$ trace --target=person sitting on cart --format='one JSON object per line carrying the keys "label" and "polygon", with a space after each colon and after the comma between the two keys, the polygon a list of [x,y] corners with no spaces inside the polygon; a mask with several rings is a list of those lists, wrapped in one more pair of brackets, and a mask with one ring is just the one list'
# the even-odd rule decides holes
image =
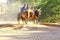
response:
{"label": "person sitting on cart", "polygon": [[26,9],[26,4],[24,4],[22,8],[21,6],[21,16],[26,14],[22,13],[25,12],[27,8]]}
{"label": "person sitting on cart", "polygon": [[26,4],[23,4],[25,5],[21,8],[21,12],[24,12],[26,9]]}

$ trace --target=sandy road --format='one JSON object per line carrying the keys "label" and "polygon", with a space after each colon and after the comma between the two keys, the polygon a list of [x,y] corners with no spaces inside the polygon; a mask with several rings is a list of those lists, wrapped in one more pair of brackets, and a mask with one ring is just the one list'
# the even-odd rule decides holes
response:
{"label": "sandy road", "polygon": [[40,25],[40,26],[36,28],[37,27],[32,27],[28,26],[21,28],[23,29],[18,29],[14,30],[10,27],[5,27],[0,29],[0,39],[3,40],[60,40],[60,28],[58,27],[48,27],[44,25]]}

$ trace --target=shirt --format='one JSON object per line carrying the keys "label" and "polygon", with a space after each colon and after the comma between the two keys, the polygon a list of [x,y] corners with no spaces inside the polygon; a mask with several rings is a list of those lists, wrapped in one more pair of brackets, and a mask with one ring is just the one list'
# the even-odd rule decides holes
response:
{"label": "shirt", "polygon": [[24,7],[22,7],[21,10],[22,12],[27,9]]}

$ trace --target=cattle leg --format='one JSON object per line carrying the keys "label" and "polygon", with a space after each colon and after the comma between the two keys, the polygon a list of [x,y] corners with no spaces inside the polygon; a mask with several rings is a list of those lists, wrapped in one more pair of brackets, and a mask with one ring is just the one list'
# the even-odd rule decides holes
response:
{"label": "cattle leg", "polygon": [[28,19],[26,19],[25,22],[26,25],[28,23]]}

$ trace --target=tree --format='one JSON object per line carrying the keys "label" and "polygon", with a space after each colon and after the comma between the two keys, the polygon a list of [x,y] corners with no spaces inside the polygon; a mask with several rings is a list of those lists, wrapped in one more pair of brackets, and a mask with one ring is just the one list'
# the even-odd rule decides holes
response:
{"label": "tree", "polygon": [[40,16],[40,20],[46,22],[60,22],[59,19],[60,21],[60,0],[42,0],[37,6],[37,8],[41,8],[42,12],[42,15]]}

